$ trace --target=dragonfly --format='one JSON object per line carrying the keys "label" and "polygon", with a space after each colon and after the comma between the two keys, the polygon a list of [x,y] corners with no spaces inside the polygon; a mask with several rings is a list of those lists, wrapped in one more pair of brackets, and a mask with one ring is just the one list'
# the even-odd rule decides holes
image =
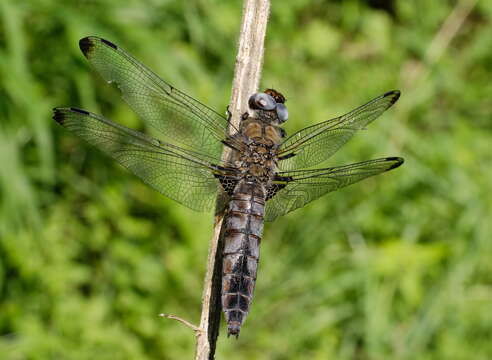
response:
{"label": "dragonfly", "polygon": [[[367,178],[399,167],[404,161],[401,157],[386,157],[339,166],[310,169],[329,158],[358,131],[363,129],[397,101],[400,95],[399,90],[389,91],[344,115],[312,125],[287,136],[282,124],[289,119],[285,96],[272,88],[251,95],[248,102],[249,109],[241,116],[239,125],[233,126],[229,116],[222,115],[166,82],[120,47],[109,41],[91,35],[78,41],[81,51],[95,70],[109,83],[117,84],[123,98],[147,125],[157,131],[159,138],[136,131],[88,111],[73,107],[54,108],[53,117],[55,121],[111,157],[160,193],[196,211],[213,211],[219,195],[226,199],[225,206],[221,302],[227,325],[227,334],[237,337],[251,306],[256,281],[260,246],[264,223],[303,207],[324,195]],[[225,160],[221,155],[226,146],[232,154]]]}

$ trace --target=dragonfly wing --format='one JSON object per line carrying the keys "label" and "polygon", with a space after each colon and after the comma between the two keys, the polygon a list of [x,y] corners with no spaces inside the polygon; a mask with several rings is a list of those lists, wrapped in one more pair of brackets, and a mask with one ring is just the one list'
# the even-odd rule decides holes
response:
{"label": "dragonfly wing", "polygon": [[209,163],[207,158],[200,158],[199,154],[194,154],[188,151],[112,122],[102,117],[84,110],[73,108],[55,108],[53,117],[55,121],[112,157],[152,187],[166,196],[194,210],[201,211],[213,210],[220,184],[216,176],[221,173],[218,165]]}
{"label": "dragonfly wing", "polygon": [[343,166],[320,169],[279,172],[272,186],[271,194],[271,199],[267,201],[265,216],[265,221],[272,221],[279,216],[284,215],[292,211],[302,207],[314,200],[328,193],[357,182],[369,177],[385,172],[398,167],[403,163],[403,159],[398,157],[384,158],[366,161]]}
{"label": "dragonfly wing", "polygon": [[386,93],[378,97],[350,112],[342,116],[328,120],[301,130],[286,139],[281,145],[278,152],[279,160],[279,168],[282,170],[292,170],[306,168],[313,166],[329,158],[354,135],[356,131],[363,129],[397,101],[400,95],[399,91],[395,90]]}
{"label": "dragonfly wing", "polygon": [[104,39],[92,36],[84,38],[79,41],[80,48],[87,59],[106,81],[116,84],[122,93],[122,97],[130,106],[145,122],[159,131],[165,141],[171,143],[203,153],[212,157],[220,157],[222,146],[221,141],[225,139],[229,124],[226,118],[205,105],[170,85],[125,51],[116,45]]}

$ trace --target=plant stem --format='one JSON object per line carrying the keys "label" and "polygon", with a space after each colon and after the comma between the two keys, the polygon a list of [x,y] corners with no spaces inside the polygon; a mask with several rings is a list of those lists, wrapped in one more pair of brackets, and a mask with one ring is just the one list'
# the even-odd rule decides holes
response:
{"label": "plant stem", "polygon": [[[247,101],[249,96],[257,91],[263,62],[264,42],[270,7],[270,0],[244,0],[243,14],[238,45],[238,53],[236,57],[235,71],[231,94],[229,109],[231,113],[231,125],[229,132],[239,127],[240,117],[247,109]],[[214,231],[209,247],[207,266],[202,297],[202,311],[199,328],[203,331],[196,332],[197,342],[195,360],[210,360],[214,358],[216,343],[218,337],[221,315],[221,297],[222,257],[222,241],[221,232],[224,215],[224,211],[219,205],[215,216]],[[223,159],[228,159],[230,155],[230,149],[224,148]],[[218,203],[222,202],[219,195]]]}

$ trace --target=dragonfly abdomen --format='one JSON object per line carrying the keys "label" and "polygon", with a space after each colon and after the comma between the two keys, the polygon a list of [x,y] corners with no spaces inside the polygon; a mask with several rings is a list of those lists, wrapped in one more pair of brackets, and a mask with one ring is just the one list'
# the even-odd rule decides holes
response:
{"label": "dragonfly abdomen", "polygon": [[238,183],[231,199],[225,222],[225,232],[223,258],[222,305],[228,326],[228,335],[239,335],[240,328],[249,311],[255,285],[259,254],[259,247],[263,229],[265,200],[266,196],[264,187],[259,184],[247,182],[243,180]]}

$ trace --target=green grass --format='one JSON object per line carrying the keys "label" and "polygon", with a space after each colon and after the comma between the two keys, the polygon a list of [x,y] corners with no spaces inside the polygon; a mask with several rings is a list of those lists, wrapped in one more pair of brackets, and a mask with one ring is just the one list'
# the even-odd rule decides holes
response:
{"label": "green grass", "polygon": [[[222,327],[217,359],[492,359],[492,191],[492,81],[492,5],[480,0],[437,62],[427,56],[433,40],[456,3],[452,1],[274,1],[268,31],[262,87],[275,87],[287,96],[290,118],[285,127],[288,133],[348,111],[386,91],[399,88],[403,95],[396,105],[338,152],[328,163],[336,165],[385,156],[402,156],[407,161],[401,168],[327,196],[266,226],[254,304],[238,341],[225,338]],[[77,47],[79,38],[96,34],[119,44],[174,85],[222,112],[230,96],[241,5],[232,1],[140,2],[101,1],[91,2],[45,0],[34,2],[2,0],[0,6],[0,348],[1,359],[192,359],[194,335],[179,323],[157,317],[160,312],[171,313],[199,322],[201,291],[213,215],[195,213],[152,191],[117,164],[55,124],[50,117],[54,106],[76,106],[98,113],[127,126],[142,130],[142,124],[114,90],[92,71]],[[386,3],[385,10],[368,4]]]}

